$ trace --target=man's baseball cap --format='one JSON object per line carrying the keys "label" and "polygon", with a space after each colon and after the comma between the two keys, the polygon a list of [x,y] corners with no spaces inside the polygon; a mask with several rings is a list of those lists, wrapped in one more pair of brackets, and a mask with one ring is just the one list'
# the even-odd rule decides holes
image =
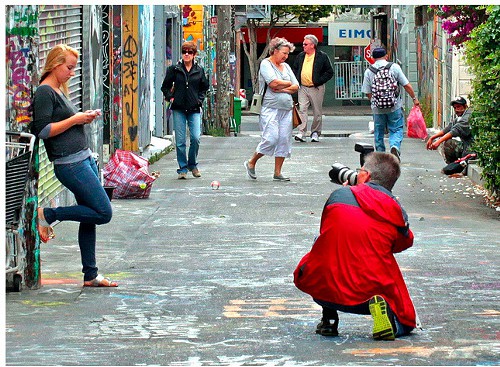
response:
{"label": "man's baseball cap", "polygon": [[453,100],[451,102],[451,106],[455,105],[453,104],[466,105],[467,103],[467,102],[464,97],[458,96],[460,97],[457,97]]}
{"label": "man's baseball cap", "polygon": [[386,55],[386,51],[385,49],[381,47],[377,47],[372,50],[372,57],[375,59],[377,59],[385,56]]}

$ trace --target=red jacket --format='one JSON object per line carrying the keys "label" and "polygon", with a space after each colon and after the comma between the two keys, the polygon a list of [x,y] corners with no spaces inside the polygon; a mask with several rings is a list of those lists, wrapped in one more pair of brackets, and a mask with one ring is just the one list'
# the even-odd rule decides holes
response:
{"label": "red jacket", "polygon": [[375,295],[382,295],[395,313],[401,323],[413,327],[417,326],[415,310],[398,265],[393,254],[404,250],[412,246],[414,237],[408,226],[406,214],[392,194],[381,186],[373,183],[340,188],[332,193],[324,208],[321,220],[320,233],[310,252],[303,257],[294,273],[294,284],[301,290],[316,299],[347,306],[354,306],[365,302]]}

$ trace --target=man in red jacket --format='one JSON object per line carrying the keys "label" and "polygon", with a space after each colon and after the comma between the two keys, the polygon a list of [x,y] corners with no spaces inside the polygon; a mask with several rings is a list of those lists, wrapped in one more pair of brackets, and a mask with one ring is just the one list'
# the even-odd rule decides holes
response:
{"label": "man in red jacket", "polygon": [[326,336],[338,336],[338,311],[359,314],[371,314],[373,318],[373,338],[380,340],[392,340],[396,337],[409,334],[417,325],[417,316],[397,262],[393,254],[400,252],[412,246],[414,237],[409,227],[406,213],[391,192],[393,187],[400,175],[399,161],[391,153],[375,152],[368,155],[357,177],[357,184],[353,186],[345,186],[333,192],[324,207],[321,220],[320,233],[310,252],[303,257],[294,273],[294,283],[299,289],[313,297],[314,301],[323,307],[323,317],[317,328],[316,333]]}

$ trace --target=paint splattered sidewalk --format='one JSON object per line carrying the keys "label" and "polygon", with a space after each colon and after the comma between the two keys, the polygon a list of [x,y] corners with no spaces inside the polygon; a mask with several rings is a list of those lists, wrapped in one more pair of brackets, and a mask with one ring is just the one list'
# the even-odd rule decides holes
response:
{"label": "paint splattered sidewalk", "polygon": [[[292,273],[301,256],[308,251],[318,231],[322,208],[328,196],[337,186],[329,181],[328,172],[332,163],[341,162],[355,169],[359,164],[359,156],[353,148],[356,141],[372,143],[372,137],[361,132],[345,137],[323,137],[318,144],[294,144],[291,159],[285,161],[283,172],[292,177],[290,182],[273,182],[273,159],[265,157],[258,162],[256,181],[247,179],[243,165],[259,141],[258,134],[243,134],[228,138],[203,137],[199,155],[202,177],[177,180],[175,154],[170,153],[151,167],[162,174],[155,182],[149,200],[112,200],[114,215],[110,223],[98,228],[98,264],[101,272],[120,282],[117,289],[83,289],[77,237],[77,223],[64,222],[55,227],[57,238],[41,247],[43,286],[40,290],[6,294],[5,362],[10,365],[131,365],[207,366],[232,365],[260,366],[287,365],[498,365],[500,361],[499,316],[499,215],[482,203],[482,197],[467,178],[449,178],[439,174],[443,163],[436,152],[426,151],[422,141],[404,139],[402,150],[402,175],[394,190],[408,213],[415,236],[415,247],[396,255],[424,328],[394,342],[376,342],[371,337],[371,317],[341,313],[340,337],[328,338],[314,334],[321,312],[311,299],[293,286]],[[210,184],[214,180],[220,181],[220,189],[212,190]]]}

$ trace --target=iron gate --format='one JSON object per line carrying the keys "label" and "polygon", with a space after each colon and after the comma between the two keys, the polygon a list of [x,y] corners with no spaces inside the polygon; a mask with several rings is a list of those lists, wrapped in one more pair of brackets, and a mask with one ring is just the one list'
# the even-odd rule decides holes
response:
{"label": "iron gate", "polygon": [[[63,6],[53,5],[41,5],[39,8],[39,22],[40,44],[39,50],[40,66],[44,66],[46,57],[51,48],[60,43],[65,43],[82,53],[82,19],[83,7],[72,5]],[[49,201],[60,194],[63,189],[62,185],[56,178],[44,147],[43,142],[40,142],[39,161],[40,159],[39,186],[39,205],[43,206],[47,205]],[[81,61],[75,70],[75,76],[70,79],[69,90],[71,100],[79,110],[82,108],[82,78]]]}
{"label": "iron gate", "polygon": [[335,78],[335,98],[339,100],[355,100],[366,99],[366,96],[362,92],[362,87],[364,75],[364,71],[369,67],[369,63],[366,61],[355,61],[351,62],[337,62],[334,64]]}

